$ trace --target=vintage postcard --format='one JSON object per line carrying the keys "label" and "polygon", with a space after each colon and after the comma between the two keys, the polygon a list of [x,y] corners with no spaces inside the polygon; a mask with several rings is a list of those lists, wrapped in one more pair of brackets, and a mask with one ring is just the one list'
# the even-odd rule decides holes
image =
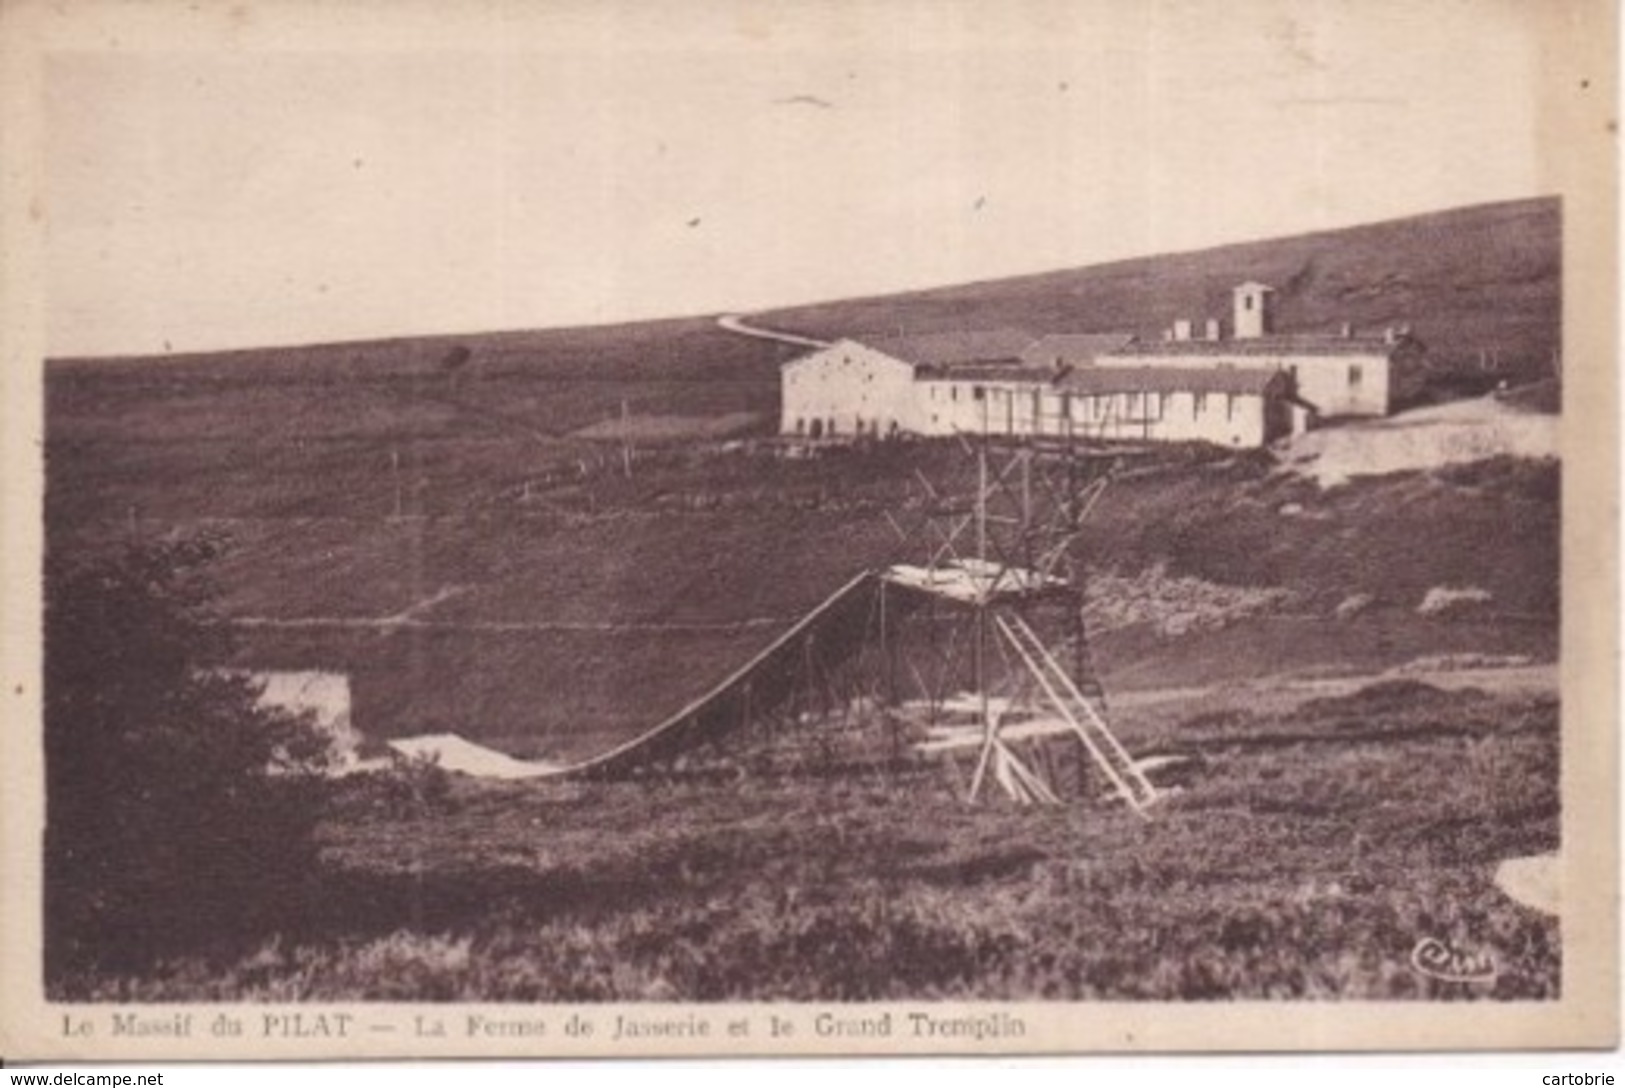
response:
{"label": "vintage postcard", "polygon": [[0,5],[4,507],[0,1053],[7,1061],[1609,1047],[1618,1041],[1616,6],[1604,0],[1219,0],[968,2],[19,3]]}

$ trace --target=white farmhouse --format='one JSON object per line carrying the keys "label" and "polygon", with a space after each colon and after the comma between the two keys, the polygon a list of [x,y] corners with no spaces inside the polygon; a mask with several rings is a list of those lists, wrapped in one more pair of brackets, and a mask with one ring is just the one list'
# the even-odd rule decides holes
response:
{"label": "white farmhouse", "polygon": [[917,378],[925,371],[995,359],[1015,362],[1018,351],[1034,341],[1031,335],[1013,329],[840,340],[782,366],[781,433],[813,437],[953,433],[952,425],[933,429],[930,412]]}

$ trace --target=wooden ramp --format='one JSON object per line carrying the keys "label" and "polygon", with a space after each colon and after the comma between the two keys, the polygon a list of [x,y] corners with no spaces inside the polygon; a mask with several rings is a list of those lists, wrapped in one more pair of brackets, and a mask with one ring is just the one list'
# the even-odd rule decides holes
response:
{"label": "wooden ramp", "polygon": [[787,707],[796,722],[798,699],[820,671],[827,682],[831,670],[852,664],[862,667],[866,650],[875,642],[882,654],[898,633],[887,629],[927,601],[940,601],[986,625],[990,636],[1012,651],[1020,706],[983,688],[969,699],[934,697],[923,678],[916,676],[935,711],[965,711],[977,720],[968,725],[935,725],[915,750],[951,757],[956,750],[976,750],[976,766],[969,793],[973,801],[983,781],[995,781],[1020,803],[1060,804],[1059,783],[1020,755],[1013,746],[1068,738],[1081,744],[1119,799],[1140,816],[1158,799],[1158,792],[1109,728],[1104,712],[1059,662],[1021,614],[1019,605],[1055,594],[1057,581],[993,566],[961,561],[939,571],[900,567],[857,574],[711,688],[651,728],[603,752],[575,762],[516,761],[479,748],[456,736],[434,736],[391,743],[401,753],[456,757],[451,768],[482,776],[508,778],[629,777],[740,733]]}
{"label": "wooden ramp", "polygon": [[722,681],[646,732],[597,756],[555,769],[554,774],[605,778],[623,776],[643,766],[668,759],[703,742],[716,740],[746,726],[754,716],[774,709],[790,697],[801,677],[799,665],[815,641],[822,661],[833,664],[861,650],[864,633],[880,584],[873,572],[865,571],[851,579]]}

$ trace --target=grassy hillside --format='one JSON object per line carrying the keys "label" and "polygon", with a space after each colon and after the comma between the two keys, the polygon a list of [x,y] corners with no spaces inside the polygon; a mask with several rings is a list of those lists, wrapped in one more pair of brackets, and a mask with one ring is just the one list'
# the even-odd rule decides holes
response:
{"label": "grassy hillside", "polygon": [[761,364],[795,352],[784,346],[725,333],[711,319],[694,317],[600,326],[425,336],[214,352],[56,359],[49,362],[52,376],[63,381],[78,375],[99,382],[119,379],[137,385],[168,382],[177,387],[201,384],[211,388],[276,384],[345,386],[368,380],[444,376],[449,354],[456,348],[467,348],[467,360],[458,368],[472,383],[480,377],[519,375],[549,380],[696,381],[743,380],[759,376]]}
{"label": "grassy hillside", "polygon": [[1560,205],[1555,197],[1466,208],[1338,230],[939,289],[776,310],[752,316],[759,324],[824,338],[856,332],[930,331],[953,328],[1018,326],[1033,331],[1127,331],[1155,337],[1177,318],[1230,317],[1232,286],[1256,279],[1276,287],[1279,330],[1332,331],[1346,320],[1363,329],[1408,322],[1429,347],[1433,361],[1448,367],[1476,364],[1479,352],[1494,352],[1510,373],[1531,376],[1549,373],[1552,350],[1560,345],[1562,243]]}
{"label": "grassy hillside", "polygon": [[[702,690],[855,572],[894,556],[897,542],[883,515],[913,494],[917,472],[969,489],[969,464],[953,447],[927,444],[796,462],[675,440],[719,420],[731,432],[754,415],[766,426],[777,406],[777,364],[798,349],[723,332],[706,319],[609,327],[414,339],[172,357],[53,361],[47,369],[47,536],[49,548],[82,553],[138,537],[205,528],[230,535],[236,546],[219,572],[228,616],[264,621],[240,631],[248,664],[349,669],[354,674],[358,724],[372,736],[454,729],[526,752],[573,756],[648,725]],[[1132,574],[1156,564],[1207,584],[1282,590],[1285,604],[1241,627],[1170,643],[1130,629],[1103,643],[1107,670],[1140,685],[1220,667],[1232,674],[1348,656],[1382,665],[1429,648],[1551,653],[1557,607],[1556,471],[1530,477],[1511,467],[1482,479],[1427,473],[1321,491],[1247,460],[1194,469],[1175,451],[1165,466],[1110,491],[1087,545],[1095,570]],[[766,319],[826,335],[863,327],[1023,324],[1031,328],[1116,328],[1219,307],[1235,279],[1258,276],[1282,286],[1284,324],[1410,319],[1436,343],[1541,343],[1556,332],[1557,206],[1549,201],[1473,209],[1349,231],[933,292],[786,311]],[[1492,594],[1494,613],[1535,619],[1513,627],[1418,619],[1412,612],[1429,587],[1465,580]],[[1326,637],[1305,635],[1347,596],[1373,599],[1372,613]],[[622,475],[621,432],[634,436],[636,474]],[[438,626],[422,628],[379,622],[403,614]],[[1179,649],[1220,639],[1206,655]]]}
{"label": "grassy hillside", "polygon": [[[645,457],[629,481],[612,458],[583,476],[524,491],[486,489],[484,461],[436,460],[426,494],[448,504],[421,517],[389,519],[379,497],[344,475],[263,476],[210,459],[211,445],[191,450],[194,486],[168,495],[144,479],[127,480],[121,496],[166,513],[137,523],[143,534],[202,524],[231,535],[236,545],[219,572],[228,614],[273,622],[238,630],[245,664],[344,670],[352,673],[357,724],[372,737],[451,730],[520,754],[581,758],[643,729],[699,694],[854,573],[900,556],[885,511],[917,520],[916,471],[962,494],[970,488],[971,465],[956,448],[926,444],[808,461],[675,450]],[[1222,628],[1169,637],[1141,623],[1100,636],[1100,662],[1115,689],[1240,679],[1311,666],[1383,668],[1414,657],[1450,652],[1518,653],[1548,659],[1555,653],[1558,573],[1557,471],[1510,464],[1355,482],[1329,491],[1246,458],[1192,466],[1173,455],[1159,468],[1138,471],[1109,489],[1080,544],[1104,591],[1119,598],[1143,593],[1133,577],[1152,568],[1206,586],[1279,591],[1273,607]],[[1481,587],[1491,601],[1462,615],[1425,618],[1415,612],[1428,590],[1438,585]],[[90,548],[115,543],[130,529],[117,519],[55,524],[52,546]],[[299,517],[230,516],[230,509],[259,510],[274,502],[307,512]],[[1370,599],[1362,615],[1332,624],[1337,606],[1360,594]],[[375,622],[409,611],[428,628]],[[1185,606],[1150,601],[1152,612]],[[1130,579],[1114,590],[1108,574]]]}
{"label": "grassy hillside", "polygon": [[634,416],[769,417],[777,410],[776,363],[793,353],[783,346],[724,333],[707,320],[681,320],[614,327],[396,340],[144,359],[59,359],[47,367],[48,514],[53,525],[72,527],[88,520],[126,517],[263,519],[455,512],[479,508],[512,487],[576,470],[603,447],[570,436],[630,411]]}
{"label": "grassy hillside", "polygon": [[[217,943],[134,976],[82,975],[49,979],[48,993],[61,1000],[669,1001],[674,1000],[1539,1000],[1557,997],[1561,984],[1561,924],[1512,902],[1491,881],[1499,860],[1558,845],[1557,708],[1551,697],[1437,689],[1413,682],[1264,704],[1250,691],[1223,708],[1178,704],[1125,712],[1124,737],[1136,750],[1183,754],[1185,775],[1145,819],[1095,799],[1038,811],[995,802],[967,806],[944,773],[850,775],[782,781],[745,776],[718,782],[688,777],[609,785],[458,782],[413,798],[389,782],[346,782],[325,827],[321,879],[287,890],[280,933],[245,945]],[[1491,962],[1491,974],[1470,983],[1430,979],[1412,967],[1413,950],[1426,938]]]}

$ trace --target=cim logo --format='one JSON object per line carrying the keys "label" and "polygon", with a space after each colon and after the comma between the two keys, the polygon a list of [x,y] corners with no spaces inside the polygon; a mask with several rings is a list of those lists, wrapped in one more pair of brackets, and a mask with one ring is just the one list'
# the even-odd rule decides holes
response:
{"label": "cim logo", "polygon": [[1423,976],[1446,982],[1487,984],[1494,981],[1497,976],[1497,968],[1493,959],[1488,953],[1474,952],[1454,948],[1435,938],[1429,937],[1419,942],[1411,952],[1412,969]]}

